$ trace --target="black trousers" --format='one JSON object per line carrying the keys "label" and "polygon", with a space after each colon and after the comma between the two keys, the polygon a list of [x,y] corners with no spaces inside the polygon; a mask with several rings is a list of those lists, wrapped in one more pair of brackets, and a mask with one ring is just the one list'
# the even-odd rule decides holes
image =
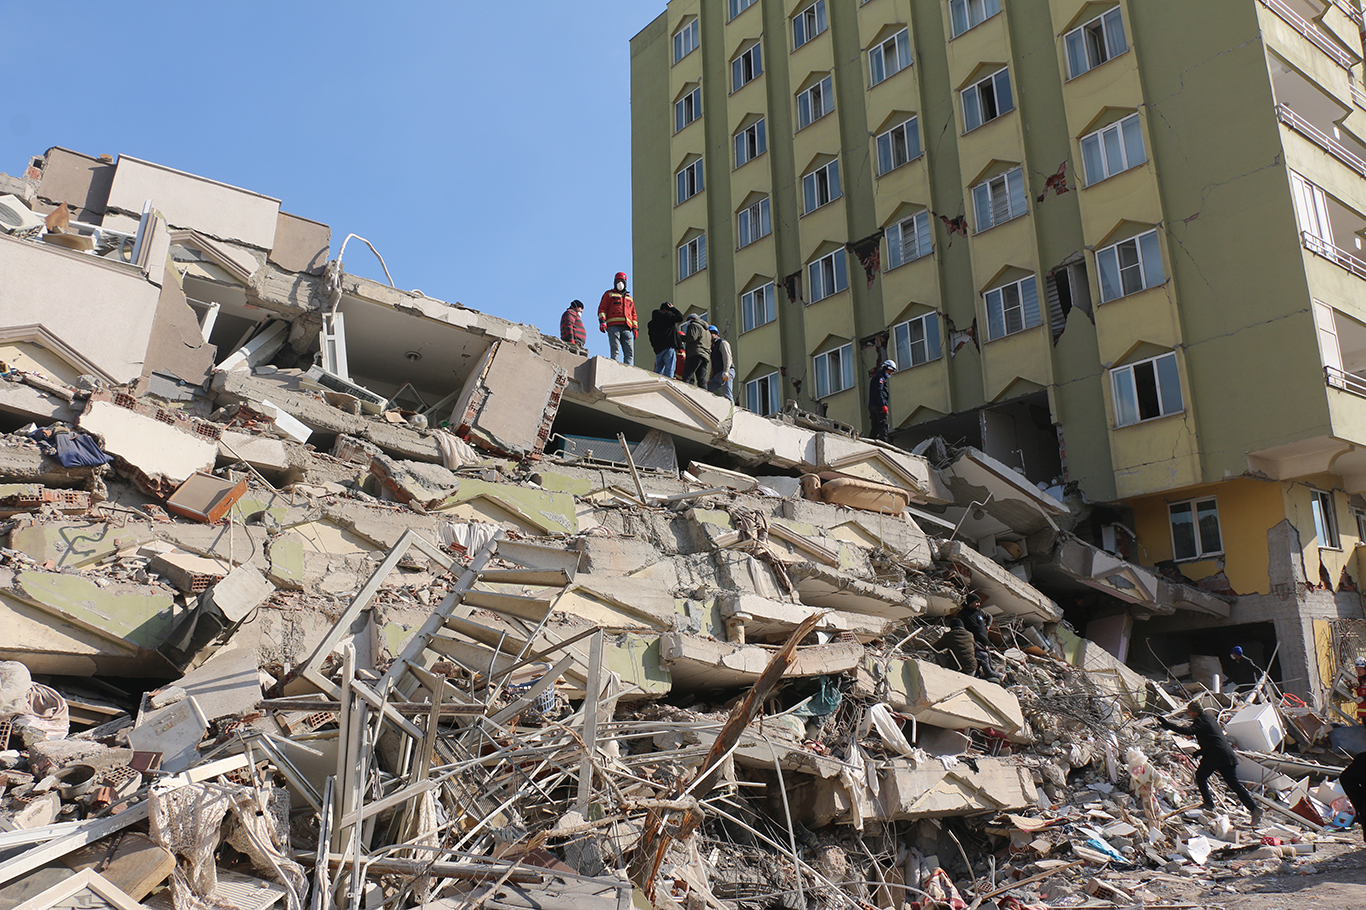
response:
{"label": "black trousers", "polygon": [[876,440],[885,441],[889,441],[888,428],[888,421],[887,414],[879,412],[871,413],[870,416],[872,427],[869,438]]}
{"label": "black trousers", "polygon": [[686,357],[683,371],[680,380],[685,383],[690,383],[702,388],[706,388],[709,359],[695,356]]}
{"label": "black trousers", "polygon": [[1366,830],[1366,753],[1360,753],[1348,766],[1339,777],[1339,782],[1353,807],[1356,820]]}
{"label": "black trousers", "polygon": [[1234,796],[1251,812],[1259,810],[1249,792],[1236,775],[1236,765],[1214,764],[1209,757],[1202,757],[1195,774],[1196,783],[1202,797],[1204,808],[1213,808],[1215,804],[1208,782],[1211,776],[1218,773]]}

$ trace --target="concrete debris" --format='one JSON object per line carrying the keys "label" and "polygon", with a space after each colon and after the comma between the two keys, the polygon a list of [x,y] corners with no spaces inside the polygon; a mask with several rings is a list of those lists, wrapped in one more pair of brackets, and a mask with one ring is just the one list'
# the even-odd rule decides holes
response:
{"label": "concrete debris", "polygon": [[[703,390],[562,345],[529,327],[345,274],[328,256],[328,229],[280,211],[278,201],[127,158],[110,163],[53,148],[30,180],[1,182],[36,221],[0,239],[0,264],[18,260],[97,312],[39,325],[36,313],[66,313],[51,289],[25,303],[22,341],[47,353],[0,371],[0,412],[28,431],[0,436],[0,624],[0,784],[0,902],[48,906],[431,907],[900,910],[925,896],[946,906],[1178,906],[1162,883],[1221,866],[1244,873],[1316,860],[1341,845],[1354,813],[1332,743],[1366,743],[1351,703],[1366,694],[1349,661],[1332,685],[1264,675],[1231,694],[1219,658],[1193,653],[1160,673],[1130,652],[1146,619],[1248,622],[1228,596],[1189,584],[1175,569],[1137,566],[1114,541],[1120,519],[1061,486],[1041,489],[993,456],[934,439],[932,461],[799,411],[764,418]],[[1194,744],[1155,723],[1193,698],[1221,717],[1265,818],[1223,799],[1210,814],[1193,810]],[[81,200],[79,219],[102,229],[89,252],[55,251],[38,236],[95,238],[47,228],[59,195]],[[68,468],[57,454],[58,424],[86,432],[93,462]],[[114,269],[82,269],[123,232],[147,247]],[[211,313],[159,304],[168,286]],[[1348,649],[1317,629],[1336,662]]]}

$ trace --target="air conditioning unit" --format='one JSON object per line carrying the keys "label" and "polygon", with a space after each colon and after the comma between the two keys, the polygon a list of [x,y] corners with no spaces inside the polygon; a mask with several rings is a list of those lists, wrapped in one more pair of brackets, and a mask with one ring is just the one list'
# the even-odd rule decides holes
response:
{"label": "air conditioning unit", "polygon": [[363,411],[372,414],[380,414],[389,400],[318,366],[313,366],[304,375],[301,381],[303,385],[347,394],[359,399]]}
{"label": "air conditioning unit", "polygon": [[11,195],[0,195],[0,229],[11,233],[43,227],[45,223],[45,219],[31,211],[18,197]]}

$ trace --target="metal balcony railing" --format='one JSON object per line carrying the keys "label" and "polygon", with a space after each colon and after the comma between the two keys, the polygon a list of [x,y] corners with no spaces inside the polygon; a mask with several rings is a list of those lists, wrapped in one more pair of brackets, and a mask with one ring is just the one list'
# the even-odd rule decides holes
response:
{"label": "metal balcony railing", "polygon": [[1258,0],[1266,7],[1345,69],[1350,69],[1354,62],[1352,56],[1338,46],[1328,37],[1321,32],[1316,25],[1303,17],[1281,0]]}
{"label": "metal balcony railing", "polygon": [[1332,388],[1336,388],[1359,396],[1366,397],[1366,379],[1331,366],[1324,366],[1326,385]]}
{"label": "metal balcony railing", "polygon": [[1362,176],[1366,178],[1366,160],[1352,152],[1335,139],[1311,124],[1285,104],[1277,104],[1278,119],[1314,142]]}
{"label": "metal balcony railing", "polygon": [[1305,248],[1351,272],[1366,281],[1366,262],[1308,231],[1303,231],[1302,236],[1302,242]]}
{"label": "metal balcony railing", "polygon": [[1359,107],[1366,109],[1366,89],[1355,80],[1353,77],[1349,82],[1352,100]]}
{"label": "metal balcony railing", "polygon": [[1330,1],[1360,28],[1363,24],[1363,16],[1361,10],[1355,7],[1346,0],[1332,0]]}

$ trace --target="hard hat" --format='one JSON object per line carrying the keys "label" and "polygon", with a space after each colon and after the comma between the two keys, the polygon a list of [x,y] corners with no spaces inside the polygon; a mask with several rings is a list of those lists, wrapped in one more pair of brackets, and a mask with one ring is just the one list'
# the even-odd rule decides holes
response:
{"label": "hard hat", "polygon": [[624,284],[627,280],[627,275],[624,271],[616,273],[614,281],[622,281]]}
{"label": "hard hat", "polygon": [[719,329],[713,325],[709,325],[708,330],[710,333],[719,334]]}
{"label": "hard hat", "polygon": [[897,367],[896,363],[893,360],[889,359],[884,361],[881,365],[883,368],[888,369],[892,371],[896,371]]}

